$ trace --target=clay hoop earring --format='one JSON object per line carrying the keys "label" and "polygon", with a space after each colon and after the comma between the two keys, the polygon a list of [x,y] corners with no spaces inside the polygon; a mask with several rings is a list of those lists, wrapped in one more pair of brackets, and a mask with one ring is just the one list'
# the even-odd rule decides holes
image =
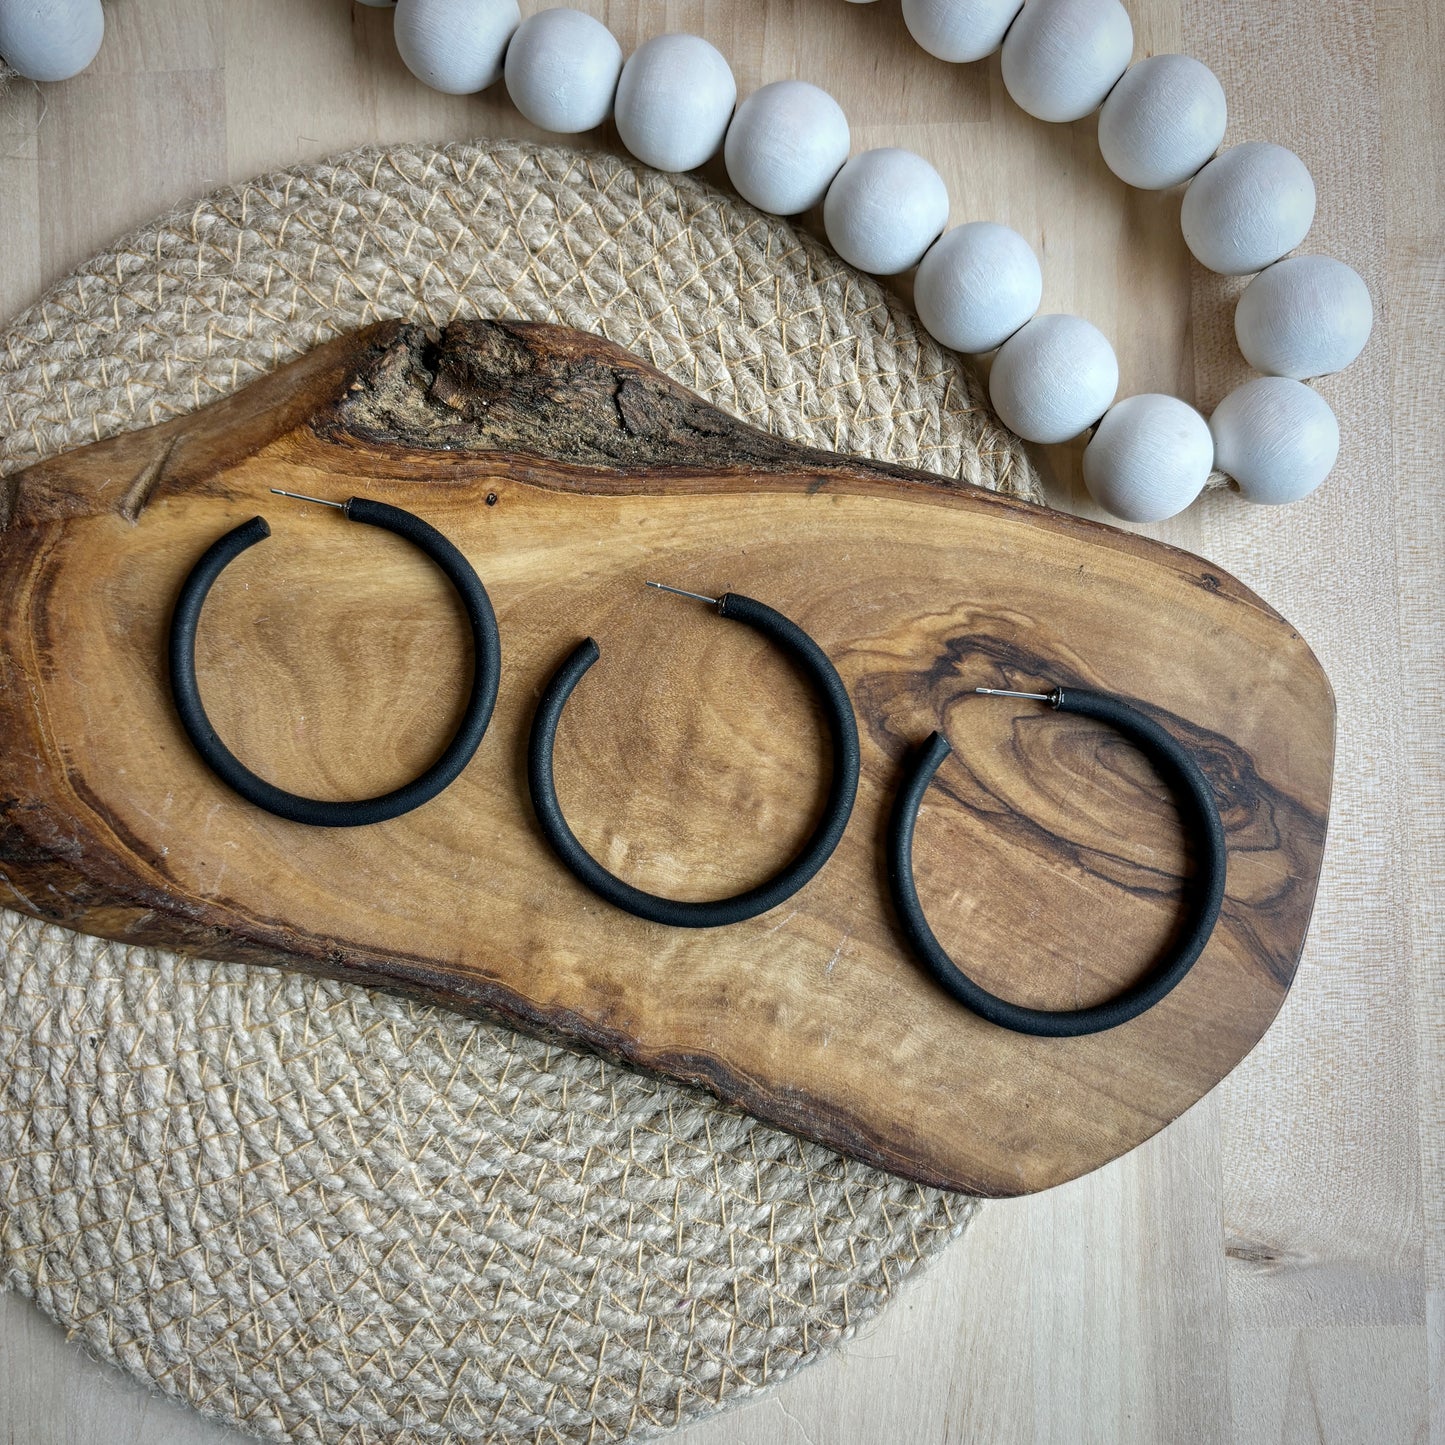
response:
{"label": "clay hoop earring", "polygon": [[460,551],[438,531],[409,511],[355,496],[343,504],[272,489],[275,494],[337,508],[348,519],[392,532],[418,547],[444,572],[462,599],[469,623],[474,661],[470,695],[459,727],[438,759],[415,779],[387,793],[360,800],[325,801],[294,794],[268,782],[241,763],[214,731],[202,702],[195,669],[196,633],[206,597],[223,570],[239,555],[271,534],[266,520],[259,516],[223,535],[203,554],[183,584],[172,618],[169,641],[169,668],[172,694],[182,725],[203,761],[231,789],[256,806],[289,821],[320,827],[351,827],[373,824],[405,814],[436,796],[458,776],[474,754],[488,726],[497,695],[500,673],[500,643],[494,612],[480,579]]}
{"label": "clay hoop earring", "polygon": [[892,813],[888,838],[888,878],[894,906],[909,943],[936,980],[955,1000],[991,1023],[1020,1033],[1051,1037],[1073,1037],[1104,1031],[1134,1019],[1159,1002],[1184,978],[1204,948],[1217,921],[1225,889],[1227,856],[1224,833],[1211,786],[1190,754],[1162,726],[1116,697],[1089,691],[1057,688],[1045,695],[977,687],[978,694],[1031,699],[1047,703],[1056,710],[1092,718],[1113,727],[1149,758],[1172,790],[1184,825],[1198,848],[1196,875],[1190,888],[1186,928],[1181,939],[1142,980],[1100,1005],[1074,1010],[1045,1010],[1021,1006],[994,995],[970,979],[939,944],[923,913],[913,877],[912,848],[918,809],[933,776],[952,749],[942,734],[934,732],[910,761]]}
{"label": "clay hoop earring", "polygon": [[844,684],[822,649],[790,619],[754,599],[728,592],[719,600],[652,582],[646,585],[715,605],[720,616],[751,626],[789,654],[807,673],[821,695],[832,741],[832,778],[825,812],[810,838],[792,862],[767,882],[728,898],[703,902],[673,900],[630,886],[601,866],[580,844],[564,818],[555,789],[553,757],[557,727],[571,693],[600,655],[596,642],[589,637],[574,650],[547,684],[532,725],[528,755],[529,788],[536,817],[552,849],[580,882],[613,905],[646,920],[674,927],[698,928],[726,926],[750,919],[775,907],[801,889],[826,863],[843,835],[856,796],[860,767],[859,741],[854,713]]}

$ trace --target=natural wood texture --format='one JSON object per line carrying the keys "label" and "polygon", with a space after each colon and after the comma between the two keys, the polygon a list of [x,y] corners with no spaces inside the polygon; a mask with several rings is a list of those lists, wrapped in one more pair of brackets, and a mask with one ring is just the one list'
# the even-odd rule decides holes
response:
{"label": "natural wood texture", "polygon": [[[1179,1115],[1252,1048],[1283,1000],[1308,926],[1328,813],[1334,718],[1330,686],[1303,640],[1269,608],[1216,568],[1157,543],[979,491],[790,445],[727,418],[620,349],[574,331],[516,324],[460,323],[441,333],[387,322],[330,345],[201,413],[60,456],[10,477],[0,544],[0,893],[10,905],[87,931],[241,960],[287,961],[506,1018],[716,1092],[763,1117],[911,1178],[993,1196],[1033,1192],[1107,1163]],[[1031,1040],[985,1024],[945,999],[901,950],[885,900],[880,840],[905,753],[939,724],[958,742],[924,812],[914,859],[934,928],[985,987],[1039,1007],[1085,1007],[1137,978],[1172,937],[1186,856],[1168,796],[1137,752],[1094,723],[973,697],[975,684],[1096,687],[1145,701],[1193,750],[1215,787],[1230,842],[1230,882],[1216,935],[1185,983],[1141,1020],[1082,1040]],[[171,709],[164,672],[166,626],[181,580],[211,540],[261,510],[279,535],[233,564],[206,605],[197,667],[220,734],[264,776],[302,794],[369,797],[421,772],[453,728],[470,664],[454,601],[432,566],[402,543],[270,496],[273,486],[340,500],[356,493],[419,509],[476,560],[495,602],[504,645],[502,692],[484,748],[444,798],[393,822],[347,833],[289,825],[236,800],[193,757]],[[822,641],[852,693],[865,755],[851,828],[823,874],[780,908],[727,930],[673,930],[619,914],[567,876],[542,843],[526,802],[522,756],[538,693],[581,633],[599,637],[606,661],[579,691],[559,735],[558,782],[575,831],[615,872],[666,896],[721,897],[777,870],[799,847],[822,797],[828,751],[803,680],[759,638],[640,586],[650,574],[696,590],[761,596]]]}
{"label": "natural wood texture", "polygon": [[[1321,386],[1343,419],[1344,453],[1332,481],[1311,501],[1273,513],[1217,496],[1154,532],[1239,574],[1298,624],[1325,663],[1338,693],[1340,764],[1318,907],[1295,990],[1268,1037],[1222,1088],[1124,1160],[1058,1190],[986,1209],[967,1237],[857,1340],[760,1400],[681,1433],[685,1445],[854,1445],[863,1442],[1412,1442],[1445,1439],[1445,953],[1441,693],[1407,684],[1433,675],[1445,646],[1441,456],[1441,195],[1445,102],[1438,7],[1427,0],[1366,0],[1338,7],[1306,0],[1128,0],[1139,54],[1185,49],[1216,68],[1230,97],[1230,140],[1276,139],[1298,150],[1319,180],[1320,214],[1307,244],[1357,265],[1376,296],[1377,333],[1358,364]],[[124,229],[217,184],[367,142],[531,133],[497,93],[462,100],[428,94],[399,67],[386,32],[388,14],[332,0],[115,0],[97,66],[67,86],[13,90],[0,105],[0,313],[9,316]],[[1227,287],[1190,265],[1177,233],[1177,196],[1130,193],[1101,167],[1090,120],[1063,128],[1030,121],[1007,105],[994,61],[956,69],[920,54],[891,5],[843,6],[832,0],[575,1],[611,24],[626,48],[662,29],[700,30],[730,55],[741,89],[799,74],[833,90],[853,120],[854,145],[910,144],[939,166],[955,199],[953,221],[994,216],[1020,228],[1045,254],[1045,307],[1089,316],[1114,339],[1126,389],[1163,388],[1211,406],[1235,376]],[[39,1445],[205,1445],[240,1439],[85,1358],[26,1302],[0,1299],[0,1419],[7,1436]],[[1088,513],[1072,450],[1050,451],[1057,502]]]}

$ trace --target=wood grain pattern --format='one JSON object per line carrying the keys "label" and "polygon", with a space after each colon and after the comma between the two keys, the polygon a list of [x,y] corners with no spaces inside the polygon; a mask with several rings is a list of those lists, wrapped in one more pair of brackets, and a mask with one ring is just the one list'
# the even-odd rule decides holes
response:
{"label": "wood grain pattern", "polygon": [[[1299,151],[1319,181],[1320,212],[1306,249],[1338,254],[1364,274],[1376,299],[1377,334],[1357,365],[1321,386],[1343,421],[1344,451],[1331,482],[1309,501],[1275,513],[1217,496],[1149,532],[1210,558],[1256,587],[1300,626],[1327,666],[1339,696],[1339,767],[1319,902],[1296,986],[1266,1040],[1220,1089],[1124,1160],[1059,1189],[990,1209],[872,1328],[761,1398],[678,1433],[678,1445],[860,1445],[877,1441],[1051,1445],[1055,1442],[1445,1442],[1445,919],[1441,693],[1428,689],[1401,706],[1400,681],[1431,675],[1445,645],[1441,479],[1441,232],[1445,85],[1440,16],[1433,0],[1365,0],[1343,7],[1302,0],[1128,0],[1138,55],[1184,50],[1219,73],[1230,98],[1230,140],[1274,139]],[[121,0],[107,9],[107,44],[91,73],[63,86],[13,89],[0,102],[0,314],[11,316],[122,231],[217,184],[364,143],[532,133],[499,90],[461,99],[428,93],[396,61],[385,12],[328,0],[279,7],[274,0]],[[1045,257],[1045,309],[1074,311],[1101,325],[1119,351],[1124,390],[1167,389],[1209,407],[1235,374],[1227,288],[1190,263],[1177,230],[1178,195],[1130,192],[1105,171],[1088,120],[1065,127],[1033,122],[1007,104],[995,61],[953,68],[919,53],[892,6],[817,0],[573,0],[609,24],[626,48],[663,29],[702,32],[730,56],[741,93],[798,74],[838,95],[853,122],[854,146],[908,144],[939,167],[955,199],[952,222],[994,217],[1020,229]],[[0,1295],[0,1436],[45,1445],[228,1445],[242,1437],[148,1392],[82,1353],[24,1300]],[[1091,515],[1072,448],[1048,450],[1055,503]]]}
{"label": "wood grain pattern", "polygon": [[[1309,647],[1268,607],[1217,567],[1135,536],[918,475],[796,447],[731,421],[617,347],[561,328],[463,322],[437,336],[387,322],[329,346],[206,412],[59,457],[11,477],[0,559],[5,681],[0,708],[0,880],[14,905],[81,929],[229,958],[287,962],[493,1014],[714,1091],[762,1117],[915,1179],[996,1196],[1035,1191],[1091,1170],[1147,1138],[1200,1097],[1252,1047],[1282,1002],[1299,957],[1320,866],[1331,779],[1334,704]],[[882,889],[880,835],[906,750],[940,722],[959,744],[925,805],[915,862],[934,927],[987,988],[1041,1007],[1080,1007],[1110,995],[1149,966],[1176,927],[1186,853],[1168,795],[1139,753],[1096,724],[972,697],[972,687],[1042,681],[1138,697],[1192,749],[1216,789],[1230,844],[1229,893],[1216,935],[1184,985],[1139,1021],[1083,1040],[1030,1040],[984,1024],[946,1000],[901,950]],[[489,737],[458,784],[416,814],[346,834],[285,824],[229,796],[188,750],[163,685],[164,634],[181,578],[212,539],[261,510],[277,535],[229,568],[202,619],[199,672],[221,734],[264,775],[293,791],[357,797],[393,788],[434,758],[455,724],[469,663],[456,603],[432,566],[402,543],[269,496],[270,486],[341,499],[356,493],[419,509],[475,559],[499,611],[504,683]],[[778,869],[799,846],[823,798],[828,749],[804,681],[764,641],[640,585],[656,573],[693,590],[755,594],[800,622],[833,656],[856,703],[865,762],[853,825],[824,873],[780,909],[728,930],[670,931],[603,906],[558,867],[532,823],[519,765],[536,696],[581,634],[599,637],[604,659],[565,715],[557,755],[560,794],[585,845],[631,882],[676,897],[720,897]]]}

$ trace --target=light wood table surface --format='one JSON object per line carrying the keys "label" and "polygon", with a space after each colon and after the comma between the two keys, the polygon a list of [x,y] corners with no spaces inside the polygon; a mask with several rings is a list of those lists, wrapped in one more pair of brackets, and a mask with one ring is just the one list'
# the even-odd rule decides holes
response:
{"label": "light wood table surface", "polygon": [[[1259,509],[1221,492],[1155,532],[1231,569],[1300,627],[1331,675],[1340,704],[1335,803],[1319,905],[1295,988],[1268,1037],[1222,1086],[1149,1144],[1094,1175],[1032,1199],[986,1206],[969,1233],[848,1346],[759,1401],[681,1432],[687,1445],[854,1445],[863,1442],[1445,1442],[1445,817],[1441,669],[1445,618],[1441,178],[1445,147],[1440,0],[1129,0],[1139,54],[1187,50],[1216,68],[1231,101],[1230,142],[1272,138],[1298,151],[1316,176],[1320,209],[1305,248],[1340,255],[1368,279],[1378,325],[1362,360],[1321,387],[1342,421],[1342,461],[1319,494],[1288,509]],[[0,100],[0,317],[9,317],[116,235],[215,186],[367,142],[532,133],[501,96],[442,98],[415,84],[394,55],[388,14],[338,0],[114,0],[104,50],[84,77],[56,87],[13,86]],[[959,68],[930,59],[909,41],[895,0],[571,0],[607,21],[627,49],[662,30],[697,30],[730,57],[742,92],[793,74],[827,86],[850,114],[855,150],[888,143],[916,148],[941,169],[954,199],[953,218],[1004,220],[1037,244],[1045,265],[1044,309],[1084,314],[1115,340],[1125,392],[1172,391],[1208,409],[1246,372],[1232,340],[1233,284],[1195,267],[1178,237],[1178,195],[1130,192],[1098,160],[1093,118],[1065,127],[1032,122],[1006,100],[995,60]],[[0,1295],[0,1439],[32,1445],[196,1445],[236,1437],[86,1358],[25,1300]],[[1047,453],[1054,501],[1087,512],[1074,448]]]}

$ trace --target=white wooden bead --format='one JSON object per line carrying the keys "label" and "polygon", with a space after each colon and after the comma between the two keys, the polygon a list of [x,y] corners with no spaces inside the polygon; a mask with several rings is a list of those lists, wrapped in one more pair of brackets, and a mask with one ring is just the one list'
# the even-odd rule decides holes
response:
{"label": "white wooden bead", "polygon": [[915,311],[927,331],[943,345],[965,353],[983,353],[998,347],[1036,313],[1042,296],[1042,276],[1039,262],[1028,242],[1014,230],[992,222],[974,222],[949,230],[930,248],[919,265],[914,286]]}
{"label": "white wooden bead", "polygon": [[1118,0],[1027,0],[1004,39],[1002,49],[1002,75],[1006,89],[1017,104],[1028,113],[1045,121],[1064,122],[1080,119],[1098,108],[1130,62],[1134,32],[1127,12]]}
{"label": "white wooden bead", "polygon": [[83,71],[97,55],[104,35],[104,19],[100,0],[0,0],[0,54],[18,74],[33,81],[50,82],[69,79]]}
{"label": "white wooden bead", "polygon": [[984,58],[998,49],[1010,24],[1021,8],[1022,0],[903,0],[902,11],[908,29],[919,46],[936,57],[954,63],[969,62]]}
{"label": "white wooden bead", "polygon": [[1082,318],[1059,314],[1035,316],[1001,346],[994,361],[989,382],[991,400],[1001,420],[1021,438],[1040,443],[1069,441],[1099,419],[1112,402],[1118,388],[1118,365],[1112,346],[1099,330]]}
{"label": "white wooden bead", "polygon": [[1369,291],[1358,273],[1335,258],[1313,255],[1286,258],[1265,269],[1251,281],[1239,300],[1235,315],[1235,331],[1242,354],[1260,372],[1303,380],[1343,370],[1360,354],[1372,330],[1373,312]]}
{"label": "white wooden bead", "polygon": [[846,261],[860,269],[878,275],[892,275],[916,265],[947,223],[949,202],[946,186],[938,172],[919,155],[899,148],[879,148],[850,158],[830,184],[824,203],[824,228],[831,247]]}
{"label": "white wooden bead", "polygon": [[402,59],[415,76],[434,90],[449,94],[470,94],[492,86],[502,75],[505,49],[521,18],[517,0],[398,0],[394,17],[394,37]]}
{"label": "white wooden bead", "polygon": [[1309,495],[1326,477],[1337,459],[1340,441],[1338,422],[1328,404],[1314,391],[1297,380],[1281,377],[1260,377],[1242,384],[1221,401],[1210,419],[1217,468],[1234,478],[1245,498],[1258,503],[1281,504]]}
{"label": "white wooden bead", "polygon": [[799,80],[782,80],[760,88],[740,104],[729,125],[724,145],[725,161],[730,181],[744,199],[763,210],[778,215],[793,215],[818,205],[848,155],[850,136],[846,115],[833,97],[818,87]]}
{"label": "white wooden bead", "polygon": [[1084,452],[1082,462],[1085,483],[1092,498],[1109,513],[1131,522],[1157,522],[1179,514],[1199,496],[1212,469],[1214,447],[1209,425],[1195,409],[1173,396],[1143,393],[1122,399],[1106,412]]}
{"label": "white wooden bead", "polygon": [[1129,185],[1146,190],[1166,189],[1187,181],[1209,160],[1223,140],[1227,122],[1227,104],[1223,88],[1212,70],[1190,56],[1168,54],[1149,57],[1130,67],[1104,101],[1099,115],[1098,136],[1102,156],[1112,171]]}
{"label": "white wooden bead", "polygon": [[694,169],[711,157],[722,143],[736,98],[736,85],[726,59],[703,38],[685,34],[667,34],[650,39],[637,49],[623,67],[614,105],[617,128],[623,144],[636,158],[659,170],[679,172]]}
{"label": "white wooden bead", "polygon": [[521,23],[507,47],[504,70],[508,92],[518,111],[530,122],[556,134],[576,134],[599,126],[609,117],[622,66],[622,49],[607,27],[587,14],[568,8],[553,8],[533,14]]}
{"label": "white wooden bead", "polygon": [[1250,142],[1226,150],[1203,168],[1185,191],[1181,209],[1181,226],[1188,248],[1205,267],[1225,275],[1241,275],[1261,270],[1290,251],[1304,239],[1312,223],[1315,207],[1315,188],[1306,166],[1292,151],[1272,143]]}

